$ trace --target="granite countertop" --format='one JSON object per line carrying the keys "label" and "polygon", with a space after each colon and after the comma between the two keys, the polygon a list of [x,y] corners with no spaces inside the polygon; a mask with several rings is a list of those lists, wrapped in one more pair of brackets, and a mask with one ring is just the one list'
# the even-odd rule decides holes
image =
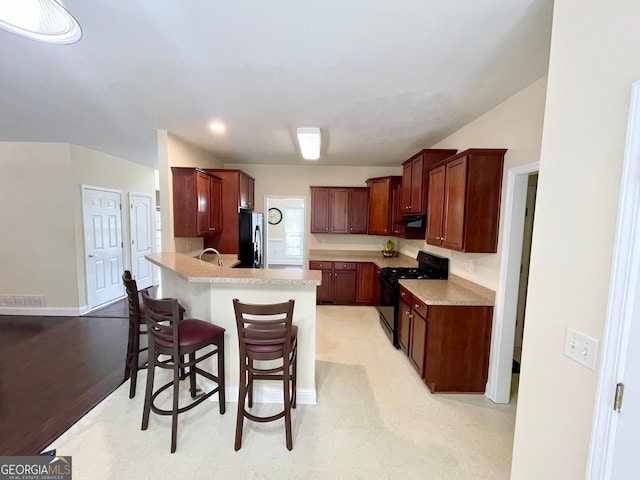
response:
{"label": "granite countertop", "polygon": [[417,267],[417,260],[406,255],[402,254],[389,258],[385,258],[380,251],[351,251],[329,250],[309,250],[309,261],[332,261],[367,262],[371,262],[382,268],[387,267]]}
{"label": "granite countertop", "polygon": [[451,274],[449,280],[400,280],[400,285],[404,287],[408,290],[415,296],[427,305],[473,306],[493,306],[495,303],[495,293],[491,290]]}
{"label": "granite countertop", "polygon": [[162,252],[150,254],[145,257],[150,262],[164,269],[168,269],[189,282],[204,283],[266,284],[277,285],[321,285],[321,271],[309,270],[277,270],[242,268],[231,268],[239,263],[236,255],[220,254],[225,266],[219,267],[216,262],[202,261],[195,257],[174,252]]}

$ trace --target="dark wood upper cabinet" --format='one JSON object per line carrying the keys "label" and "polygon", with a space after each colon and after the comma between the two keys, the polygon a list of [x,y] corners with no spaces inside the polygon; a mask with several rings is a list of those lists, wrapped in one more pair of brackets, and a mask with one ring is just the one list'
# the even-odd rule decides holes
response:
{"label": "dark wood upper cabinet", "polygon": [[401,209],[403,215],[427,215],[428,178],[428,171],[431,166],[443,160],[456,154],[457,150],[447,149],[423,149],[402,164],[403,168],[401,199]]}
{"label": "dark wood upper cabinet", "polygon": [[349,233],[354,234],[366,234],[367,232],[368,213],[369,203],[369,189],[365,187],[354,187],[349,189],[349,208],[348,215]]}
{"label": "dark wood upper cabinet", "polygon": [[204,242],[204,247],[215,247],[221,252],[227,254],[239,254],[239,209],[253,209],[254,203],[254,179],[243,171],[234,169],[204,169],[206,173],[219,177],[221,181],[220,195],[222,200],[222,221],[224,225],[222,232],[215,232],[211,235],[207,235]]}
{"label": "dark wood upper cabinet", "polygon": [[219,233],[222,229],[222,206],[221,202],[222,190],[222,179],[195,168],[172,167],[174,237],[201,237]]}
{"label": "dark wood upper cabinet", "polygon": [[348,213],[349,207],[349,188],[332,188],[330,191],[330,226],[329,224],[330,233],[340,233],[344,234],[349,233],[349,217]]}
{"label": "dark wood upper cabinet", "polygon": [[329,233],[330,192],[330,187],[311,187],[311,233]]}
{"label": "dark wood upper cabinet", "polygon": [[371,178],[367,180],[369,191],[368,226],[367,234],[374,235],[395,235],[393,223],[394,215],[393,192],[401,183],[403,177],[397,176],[381,177]]}
{"label": "dark wood upper cabinet", "polygon": [[251,210],[254,208],[254,197],[255,179],[244,172],[240,170],[232,169],[204,169],[205,172],[220,177],[224,183],[223,195],[224,193],[223,202],[236,208],[236,214],[240,208]]}
{"label": "dark wood upper cabinet", "polygon": [[369,193],[367,187],[317,187],[311,186],[311,233],[332,233],[337,234],[366,233],[366,224]]}
{"label": "dark wood upper cabinet", "polygon": [[428,222],[426,240],[428,244],[440,246],[454,250],[472,253],[495,253],[497,249],[501,191],[505,149],[469,149],[436,165],[429,171]]}

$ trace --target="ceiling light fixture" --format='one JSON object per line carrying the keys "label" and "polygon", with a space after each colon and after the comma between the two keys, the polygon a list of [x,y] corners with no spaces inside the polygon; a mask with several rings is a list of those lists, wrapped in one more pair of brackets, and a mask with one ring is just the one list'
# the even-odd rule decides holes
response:
{"label": "ceiling light fixture", "polygon": [[320,156],[320,147],[321,139],[320,128],[314,127],[299,127],[297,130],[297,136],[303,158],[307,160],[317,160]]}
{"label": "ceiling light fixture", "polygon": [[218,121],[216,121],[209,124],[209,127],[213,132],[218,133],[224,133],[226,129],[224,124]]}
{"label": "ceiling light fixture", "polygon": [[71,44],[80,40],[82,33],[80,26],[73,16],[57,0],[0,0],[0,28],[11,33],[42,42],[56,44]]}

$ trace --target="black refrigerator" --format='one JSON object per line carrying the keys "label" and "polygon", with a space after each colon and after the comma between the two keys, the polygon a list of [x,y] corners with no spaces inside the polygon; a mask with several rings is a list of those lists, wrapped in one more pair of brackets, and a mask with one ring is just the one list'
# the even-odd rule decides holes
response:
{"label": "black refrigerator", "polygon": [[236,267],[245,268],[263,268],[263,214],[242,209],[240,210],[239,233],[239,256],[240,264]]}

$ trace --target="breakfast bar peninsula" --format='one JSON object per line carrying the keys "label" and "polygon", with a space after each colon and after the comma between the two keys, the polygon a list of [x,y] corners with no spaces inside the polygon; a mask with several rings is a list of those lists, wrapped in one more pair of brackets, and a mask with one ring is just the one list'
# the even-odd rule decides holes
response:
{"label": "breakfast bar peninsula", "polygon": [[[185,316],[207,320],[225,328],[225,370],[227,399],[234,402],[237,397],[239,378],[239,358],[238,341],[232,299],[237,298],[244,303],[276,303],[295,299],[293,322],[298,326],[298,358],[297,403],[316,404],[315,369],[316,297],[316,288],[321,282],[321,272],[308,270],[283,270],[231,268],[238,263],[235,255],[222,255],[223,266],[186,255],[173,252],[161,252],[145,256],[149,261],[161,268],[161,296],[177,298],[187,311]],[[258,382],[255,388],[254,401],[267,403],[282,401],[282,389],[263,385]]]}

